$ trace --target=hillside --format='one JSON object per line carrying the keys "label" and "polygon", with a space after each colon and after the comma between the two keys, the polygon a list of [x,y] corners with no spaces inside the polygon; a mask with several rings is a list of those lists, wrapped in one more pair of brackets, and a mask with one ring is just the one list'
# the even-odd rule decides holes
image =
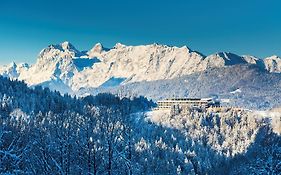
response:
{"label": "hillside", "polygon": [[34,89],[28,88],[26,84],[0,77],[0,159],[0,173],[9,174],[122,174],[168,174],[206,174],[235,174],[256,173],[266,171],[275,174],[280,171],[280,129],[280,118],[260,117],[248,110],[236,111],[232,109],[224,110],[219,113],[191,111],[185,115],[172,116],[167,113],[146,112],[154,104],[143,98],[122,98],[108,94],[101,94],[80,99],[76,99],[67,95],[63,97],[57,92],[52,92],[39,86]]}
{"label": "hillside", "polygon": [[277,73],[269,73],[261,69],[255,65],[234,65],[226,67],[209,69],[205,71],[183,76],[168,80],[146,81],[127,84],[119,87],[111,88],[106,88],[86,89],[80,93],[83,94],[87,92],[94,94],[101,92],[123,93],[129,95],[135,94],[142,95],[155,100],[170,97],[202,97],[217,96],[224,99],[230,99],[230,103],[224,105],[229,105],[243,107],[253,109],[269,109],[276,106],[279,106],[281,102],[281,76]]}
{"label": "hillside", "polygon": [[[191,111],[186,114],[170,115],[170,113],[166,111],[153,111],[148,114],[146,120],[158,125],[179,130],[186,138],[186,140],[192,138],[192,144],[188,145],[193,151],[190,155],[192,162],[198,162],[199,166],[195,166],[195,172],[199,174],[264,174],[268,173],[273,174],[279,174],[280,170],[280,163],[281,143],[280,130],[276,130],[276,128],[281,127],[281,115],[275,117],[272,121],[267,117],[261,117],[260,115],[248,110],[237,110],[230,108],[225,108],[220,112],[215,112],[209,111],[202,113],[195,111]],[[192,145],[201,145],[195,147]]]}

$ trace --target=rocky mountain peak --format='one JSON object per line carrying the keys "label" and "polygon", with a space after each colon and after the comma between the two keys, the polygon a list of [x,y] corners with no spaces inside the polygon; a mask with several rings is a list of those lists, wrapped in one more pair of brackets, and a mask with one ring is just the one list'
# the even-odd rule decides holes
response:
{"label": "rocky mountain peak", "polygon": [[100,55],[105,49],[101,43],[96,43],[98,44],[95,44],[93,48],[88,51],[87,53],[89,56],[90,57],[94,57]]}
{"label": "rocky mountain peak", "polygon": [[[205,60],[211,64],[222,65],[228,66],[231,65],[239,64],[243,64],[247,63],[243,58],[243,57],[237,55],[230,52],[220,52],[213,54],[207,57],[206,58]],[[214,66],[217,67],[219,66]]]}
{"label": "rocky mountain peak", "polygon": [[125,45],[120,43],[116,43],[114,47],[112,48],[117,49],[125,48],[127,46]]}
{"label": "rocky mountain peak", "polygon": [[280,60],[281,58],[280,57],[276,55],[273,55],[264,59],[269,60]]}
{"label": "rocky mountain peak", "polygon": [[83,54],[73,46],[70,42],[66,41],[60,44],[54,45],[50,45],[46,48],[41,51],[38,57],[40,61],[41,60],[51,61],[64,58],[70,58],[82,56]]}
{"label": "rocky mountain peak", "polygon": [[61,46],[63,50],[76,50],[76,49],[70,42],[66,41],[60,44],[60,46]]}
{"label": "rocky mountain peak", "polygon": [[7,66],[10,68],[16,69],[17,67],[17,65],[14,61],[12,62]]}
{"label": "rocky mountain peak", "polygon": [[264,59],[264,64],[266,68],[269,72],[274,72],[281,73],[281,58],[279,56],[275,55],[268,57]]}

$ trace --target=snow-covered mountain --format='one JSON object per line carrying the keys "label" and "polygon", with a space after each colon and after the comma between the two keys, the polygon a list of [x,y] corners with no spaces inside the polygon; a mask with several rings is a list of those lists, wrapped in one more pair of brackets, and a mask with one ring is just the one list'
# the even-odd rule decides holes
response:
{"label": "snow-covered mountain", "polygon": [[64,93],[71,91],[71,81],[74,74],[79,73],[80,67],[76,65],[77,60],[80,60],[83,55],[81,52],[76,49],[73,45],[68,42],[66,42],[56,45],[51,45],[41,51],[38,57],[37,62],[33,65],[26,71],[21,72],[19,76],[19,80],[24,80],[27,84],[31,86],[36,85],[41,85],[50,87],[51,89],[58,90]]}
{"label": "snow-covered mountain", "polygon": [[23,72],[28,70],[29,69],[29,65],[26,63],[22,63],[17,65],[15,62],[12,62],[11,64],[3,66],[0,66],[0,74],[5,77],[8,77],[12,79],[18,79],[20,74]]}
{"label": "snow-covered mountain", "polygon": [[281,58],[275,55],[274,56],[268,57],[264,59],[264,63],[266,68],[269,72],[272,72],[281,73]]}
{"label": "snow-covered mountain", "polygon": [[239,56],[235,54],[226,52],[221,52],[207,56],[207,57],[200,53],[192,50],[185,46],[179,47],[155,44],[134,46],[128,46],[118,43],[111,49],[104,48],[101,43],[97,43],[93,48],[88,51],[82,52],[78,50],[69,42],[65,42],[55,45],[51,45],[41,51],[35,64],[31,66],[25,64],[17,65],[15,63],[0,68],[0,74],[13,78],[23,80],[30,86],[40,85],[47,86],[54,90],[58,90],[64,93],[69,92],[76,92],[82,89],[115,86],[122,84],[126,84],[134,82],[170,79],[192,74],[198,72],[204,71],[210,68],[229,66],[240,64],[253,64],[258,65],[262,69],[266,68],[269,72],[281,72],[281,60],[278,56],[266,58],[264,61],[252,56]]}

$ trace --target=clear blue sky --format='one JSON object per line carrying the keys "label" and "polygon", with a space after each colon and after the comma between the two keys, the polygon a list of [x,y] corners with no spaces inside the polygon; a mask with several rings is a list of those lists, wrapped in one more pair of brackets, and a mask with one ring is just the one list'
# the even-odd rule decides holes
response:
{"label": "clear blue sky", "polygon": [[129,45],[147,44],[157,42],[157,43],[180,46],[185,45],[206,55],[219,51],[230,51],[239,54],[251,54],[262,58],[274,54],[281,55],[281,0],[177,0],[142,0],[138,1],[130,0],[79,0],[75,1],[69,0],[1,0],[0,5],[0,64],[5,64],[12,61],[34,63],[40,50],[50,44],[58,43],[67,40],[74,44],[79,50],[89,50],[96,42],[100,42],[107,47],[112,47],[116,42],[120,42]]}

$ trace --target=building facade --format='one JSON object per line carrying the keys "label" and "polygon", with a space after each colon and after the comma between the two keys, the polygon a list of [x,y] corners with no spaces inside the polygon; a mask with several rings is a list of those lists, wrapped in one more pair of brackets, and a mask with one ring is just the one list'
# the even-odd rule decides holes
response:
{"label": "building facade", "polygon": [[156,110],[171,110],[173,114],[174,113],[180,113],[181,111],[185,111],[185,110],[194,108],[203,110],[208,108],[211,107],[220,107],[220,101],[212,99],[213,98],[168,98],[170,99],[161,100],[157,101],[157,106]]}

